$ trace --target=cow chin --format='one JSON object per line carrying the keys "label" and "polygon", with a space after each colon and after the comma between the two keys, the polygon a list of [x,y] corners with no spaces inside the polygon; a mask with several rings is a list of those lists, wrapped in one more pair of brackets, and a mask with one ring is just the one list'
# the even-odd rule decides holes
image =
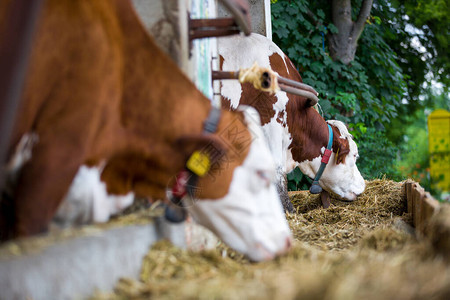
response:
{"label": "cow chin", "polygon": [[330,191],[336,194],[341,197],[345,201],[352,201],[356,200],[358,196],[364,192],[365,188],[365,182],[359,171],[356,167],[348,169],[343,166],[337,165],[334,169],[330,168],[328,172],[324,172],[324,174],[322,178],[319,182],[325,190]]}
{"label": "cow chin", "polygon": [[[334,164],[334,152],[330,158],[330,162],[326,167],[319,181],[320,186],[327,191],[335,194],[342,198],[342,200],[351,201],[356,200],[358,196],[364,192],[365,188],[365,182],[356,165],[350,166],[343,164]],[[311,178],[314,178],[320,165],[321,157],[317,157],[310,161],[305,161],[299,164],[299,167],[302,172]]]}
{"label": "cow chin", "polygon": [[272,259],[276,256],[285,252],[290,248],[291,234],[286,220],[274,185],[270,184],[266,187],[261,187],[258,191],[252,188],[249,191],[248,184],[253,184],[250,179],[252,175],[243,167],[238,167],[235,171],[229,192],[225,197],[217,200],[200,200],[188,208],[189,212],[197,222],[214,232],[222,241],[235,250],[245,255],[252,261],[263,261]]}
{"label": "cow chin", "polygon": [[250,260],[257,261],[269,260],[289,249],[292,237],[287,221],[285,217],[277,191],[273,182],[276,174],[273,159],[267,146],[260,125],[259,116],[253,108],[246,108],[245,114],[248,127],[252,135],[252,140],[249,152],[242,165],[235,168],[228,193],[224,198],[212,200],[199,200],[187,209],[197,222],[211,230],[228,245],[232,248],[246,255]]}

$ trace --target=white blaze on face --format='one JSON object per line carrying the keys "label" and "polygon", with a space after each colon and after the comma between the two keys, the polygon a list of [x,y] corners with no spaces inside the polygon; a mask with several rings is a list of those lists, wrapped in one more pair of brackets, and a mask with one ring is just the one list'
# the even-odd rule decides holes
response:
{"label": "white blaze on face", "polygon": [[[345,126],[342,122],[334,120],[329,120],[327,123],[338,128],[341,134],[340,138],[346,138],[349,143],[350,153],[346,156],[345,163],[336,164],[336,156],[334,152],[331,154],[330,159],[319,181],[320,186],[326,190],[334,193],[347,200],[352,201],[365,190],[365,182],[356,165],[356,161],[358,157],[358,151],[357,146],[348,132]],[[299,167],[302,172],[311,178],[314,178],[320,166],[322,157],[318,156],[312,160],[299,163]],[[325,146],[321,150],[322,154],[325,152]]]}
{"label": "white blaze on face", "polygon": [[61,204],[54,218],[54,222],[58,225],[62,226],[66,226],[86,224],[94,222],[107,222],[111,216],[120,212],[133,203],[134,195],[130,193],[124,196],[108,195],[105,183],[100,180],[101,169],[97,167],[93,167],[81,166],[73,181],[67,194]]}
{"label": "white blaze on face", "polygon": [[259,114],[252,108],[246,107],[245,114],[249,129],[253,136],[253,140],[249,152],[242,165],[235,169],[228,193],[225,197],[217,200],[200,200],[187,208],[198,223],[206,227],[212,231],[227,244],[231,247],[247,256],[254,261],[269,260],[289,249],[292,237],[273,181],[275,174],[275,169],[271,155],[268,149],[259,124]]}

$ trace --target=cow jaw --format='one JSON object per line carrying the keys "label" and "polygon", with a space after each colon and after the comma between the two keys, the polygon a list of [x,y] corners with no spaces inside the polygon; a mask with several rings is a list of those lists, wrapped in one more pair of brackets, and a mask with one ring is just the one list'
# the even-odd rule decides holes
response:
{"label": "cow jaw", "polygon": [[253,138],[250,150],[242,165],[237,167],[234,171],[228,194],[223,198],[215,200],[201,200],[187,208],[197,222],[211,230],[227,244],[231,247],[247,256],[254,261],[260,261],[272,259],[273,257],[286,251],[289,247],[291,239],[291,234],[281,206],[280,201],[273,182],[275,174],[275,169],[272,157],[268,149],[259,124],[259,117],[254,109],[246,108],[245,115],[248,126]]}
{"label": "cow jaw", "polygon": [[[346,157],[345,163],[337,164],[335,162],[335,153],[333,152],[327,165],[319,181],[320,186],[326,190],[334,193],[346,200],[353,201],[365,190],[365,182],[356,165],[352,152]],[[311,160],[305,160],[299,164],[299,168],[303,173],[311,178],[314,178],[320,166],[322,157],[319,156]],[[323,147],[321,151],[324,152],[325,148]]]}

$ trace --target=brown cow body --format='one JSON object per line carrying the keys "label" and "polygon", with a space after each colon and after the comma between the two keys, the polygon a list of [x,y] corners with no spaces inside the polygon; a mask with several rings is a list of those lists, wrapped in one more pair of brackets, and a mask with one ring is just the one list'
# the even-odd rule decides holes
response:
{"label": "brown cow body", "polygon": [[[220,135],[202,135],[203,123],[211,109],[210,101],[202,95],[169,58],[164,55],[145,31],[129,2],[120,0],[97,1],[47,0],[44,5],[43,14],[38,24],[24,93],[9,150],[11,160],[20,138],[31,134],[38,139],[33,145],[31,159],[22,166],[9,198],[2,199],[2,238],[29,235],[45,231],[81,164],[102,166],[102,177],[110,193],[125,194],[131,191],[138,195],[162,198],[178,172],[183,169],[187,159],[193,151],[210,144],[225,152],[225,159],[218,161],[217,173],[200,179],[198,198],[216,199],[224,197],[228,193],[235,169],[241,166],[249,151],[252,138],[242,112],[222,111],[217,131]],[[280,243],[266,252],[265,258],[285,250],[290,235],[285,221],[277,216],[277,220],[283,223]],[[232,123],[234,134],[226,134]]]}

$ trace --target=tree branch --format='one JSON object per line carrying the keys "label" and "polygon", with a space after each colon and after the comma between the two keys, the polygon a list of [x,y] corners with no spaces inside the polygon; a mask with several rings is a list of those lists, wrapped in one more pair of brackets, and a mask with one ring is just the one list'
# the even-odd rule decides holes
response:
{"label": "tree branch", "polygon": [[307,14],[312,20],[317,27],[319,25],[319,21],[318,23],[317,18],[313,12],[309,9],[307,9]]}
{"label": "tree branch", "polygon": [[354,24],[353,32],[352,33],[352,38],[355,42],[359,38],[362,33],[363,30],[367,19],[369,17],[373,2],[373,0],[364,0],[361,6],[361,8],[357,19],[355,23]]}

